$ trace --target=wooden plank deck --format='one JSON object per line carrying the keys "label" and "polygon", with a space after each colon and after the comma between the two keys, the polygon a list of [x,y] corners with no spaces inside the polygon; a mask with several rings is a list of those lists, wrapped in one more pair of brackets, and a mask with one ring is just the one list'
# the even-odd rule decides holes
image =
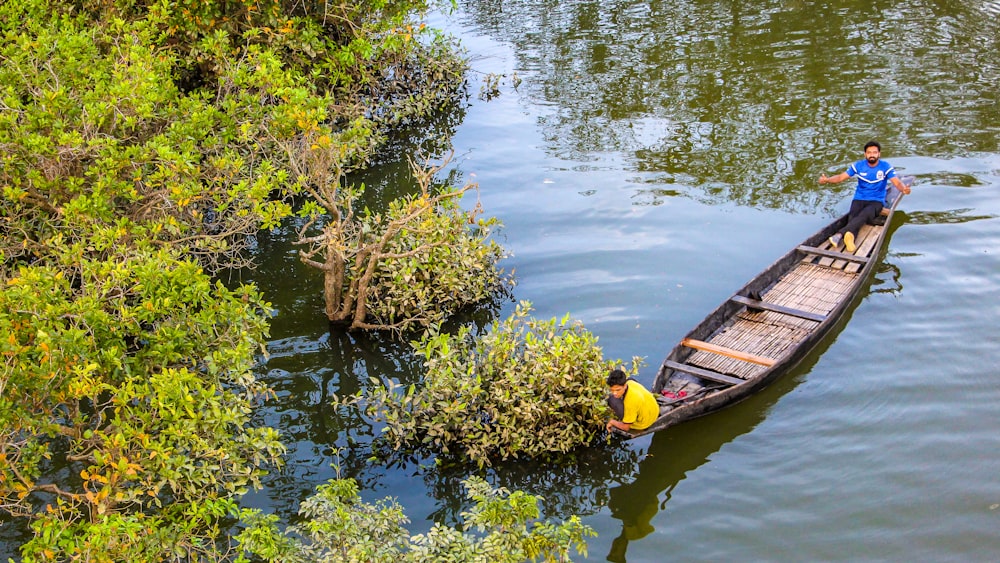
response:
{"label": "wooden plank deck", "polygon": [[[857,249],[854,254],[858,256],[862,256],[867,257],[878,238],[884,226],[867,225],[863,225],[859,231],[856,242]],[[845,269],[850,265],[847,261],[828,258],[821,258],[817,260],[808,257],[803,260],[836,269]],[[829,241],[825,241],[817,248],[834,250],[829,243]],[[860,270],[860,265],[857,266],[854,271]],[[845,248],[841,251],[847,252]]]}
{"label": "wooden plank deck", "polygon": [[[685,361],[686,365],[744,379],[751,378],[768,368],[747,358],[761,358],[779,359],[792,350],[819,325],[818,318],[827,316],[849,293],[864,264],[826,256],[808,255],[794,268],[788,272],[761,296],[761,301],[775,305],[769,309],[746,309],[704,341],[711,345],[694,351]],[[869,258],[884,226],[864,225],[859,233],[855,255]],[[781,311],[782,308],[814,314],[817,318],[807,318]],[[827,240],[816,248],[832,250]]]}

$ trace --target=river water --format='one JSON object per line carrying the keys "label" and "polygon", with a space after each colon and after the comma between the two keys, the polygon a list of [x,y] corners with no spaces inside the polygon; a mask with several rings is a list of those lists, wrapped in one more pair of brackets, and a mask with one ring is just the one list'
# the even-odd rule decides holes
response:
{"label": "river water", "polygon": [[[887,255],[859,301],[812,355],[766,391],[726,411],[614,448],[596,448],[561,466],[514,463],[484,473],[492,482],[544,496],[545,516],[559,519],[577,513],[600,534],[589,542],[588,561],[867,560],[996,561],[1000,556],[1000,169],[1000,28],[990,3],[728,2],[462,2],[455,13],[430,20],[459,36],[472,61],[469,107],[440,126],[456,151],[450,170],[455,181],[478,181],[483,208],[505,222],[500,240],[512,254],[503,264],[516,275],[515,300],[531,300],[540,319],[570,314],[597,335],[607,358],[646,358],[640,379],[650,383],[660,360],[681,336],[754,274],[847,208],[854,182],[820,187],[816,177],[841,172],[871,137],[883,142],[883,158],[918,180],[894,219]],[[319,280],[301,267],[280,233],[262,244],[265,265],[254,276],[277,306],[270,359],[261,372],[280,392],[266,420],[280,428],[290,444],[289,467],[247,501],[289,515],[312,487],[333,475],[331,447],[347,447],[340,459],[342,474],[358,477],[369,501],[392,495],[407,509],[413,533],[425,530],[432,520],[452,521],[461,507],[460,472],[434,468],[433,459],[377,465],[350,449],[378,432],[350,414],[330,412],[328,397],[369,386],[368,376],[414,380],[419,369],[402,344],[385,339],[329,335],[320,315]],[[365,179],[379,193],[405,189],[404,143],[397,162],[388,162]],[[488,101],[476,97],[487,73],[502,74],[500,96]],[[511,312],[514,301],[501,304],[501,316]]]}
{"label": "river water", "polygon": [[[649,384],[662,357],[690,328],[749,278],[847,208],[854,182],[820,187],[815,178],[844,170],[871,137],[882,141],[884,159],[918,180],[893,221],[887,256],[847,317],[803,363],[758,396],[725,411],[621,446],[585,451],[562,466],[514,463],[484,473],[492,482],[543,496],[546,517],[580,516],[600,534],[589,542],[587,561],[874,560],[992,561],[1000,558],[1000,335],[997,321],[1000,298],[1000,26],[990,3],[724,2],[522,2],[462,2],[456,13],[431,19],[460,38],[472,61],[469,107],[439,126],[454,148],[453,181],[478,181],[482,206],[505,223],[500,240],[513,255],[503,264],[516,275],[515,300],[531,300],[540,319],[570,314],[598,336],[607,358],[646,358],[640,378]],[[320,316],[319,280],[297,264],[281,233],[263,244],[266,265],[254,276],[277,306],[270,359],[262,372],[280,393],[267,421],[281,428],[291,445],[288,468],[247,501],[291,515],[299,498],[333,474],[331,447],[340,446],[341,473],[359,478],[369,501],[391,495],[404,506],[416,533],[461,511],[461,473],[435,468],[432,459],[376,465],[351,449],[378,432],[349,413],[331,413],[327,397],[369,386],[368,376],[414,380],[419,369],[402,344],[379,338],[330,336]],[[365,179],[380,194],[405,189],[404,143],[397,162],[387,162]],[[503,75],[499,97],[486,101],[476,96],[488,73]],[[501,304],[501,316],[511,312],[514,301]]]}
{"label": "river water", "polygon": [[[859,301],[807,360],[765,391],[725,411],[628,443],[587,450],[561,465],[516,462],[481,473],[493,483],[542,495],[545,517],[561,519],[576,513],[600,534],[589,542],[587,561],[858,560],[994,561],[1000,558],[1000,215],[1000,7],[990,2],[738,2],[570,2],[516,0],[505,2],[460,2],[457,12],[430,18],[460,38],[472,61],[469,107],[435,125],[456,151],[449,170],[455,182],[478,181],[483,208],[505,223],[499,238],[511,255],[502,265],[516,274],[515,300],[530,300],[539,319],[572,315],[597,335],[607,358],[646,358],[639,378],[649,384],[663,356],[691,327],[758,271],[848,207],[854,182],[819,187],[816,177],[841,172],[871,137],[882,142],[884,159],[918,180],[893,220],[887,255]],[[367,500],[393,496],[404,506],[416,534],[436,520],[452,522],[463,506],[460,479],[468,473],[436,468],[432,460],[395,461],[388,466],[367,461],[365,446],[378,431],[352,413],[334,411],[328,399],[369,386],[369,377],[415,380],[420,368],[403,343],[377,336],[329,334],[321,310],[320,279],[297,262],[289,228],[261,239],[258,271],[250,275],[275,305],[270,356],[259,372],[278,392],[261,419],[280,429],[289,447],[288,465],[245,501],[293,520],[299,502],[335,472],[360,479]],[[405,157],[415,147],[403,140],[397,154],[364,178],[376,196],[407,190]],[[502,74],[500,96],[487,101],[476,96],[488,72]],[[513,310],[514,300],[498,304],[502,317]]]}

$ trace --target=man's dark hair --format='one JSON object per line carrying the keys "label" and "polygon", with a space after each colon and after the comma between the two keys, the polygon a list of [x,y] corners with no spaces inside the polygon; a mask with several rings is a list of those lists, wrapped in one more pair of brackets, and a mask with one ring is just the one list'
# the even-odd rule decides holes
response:
{"label": "man's dark hair", "polygon": [[881,153],[881,148],[880,144],[876,141],[873,140],[868,142],[864,145],[864,151],[867,151],[868,148],[873,147],[877,148]]}
{"label": "man's dark hair", "polygon": [[614,369],[609,372],[606,382],[608,386],[625,385],[628,377],[624,371],[620,369]]}

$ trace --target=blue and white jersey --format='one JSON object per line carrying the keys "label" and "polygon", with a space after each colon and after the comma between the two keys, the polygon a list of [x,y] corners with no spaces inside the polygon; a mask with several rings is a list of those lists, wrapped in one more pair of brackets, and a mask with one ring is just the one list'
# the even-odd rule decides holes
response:
{"label": "blue and white jersey", "polygon": [[850,177],[857,177],[858,181],[854,199],[859,200],[884,202],[886,195],[887,182],[896,176],[894,169],[888,162],[881,160],[873,167],[868,164],[867,160],[859,160],[850,166],[846,172]]}

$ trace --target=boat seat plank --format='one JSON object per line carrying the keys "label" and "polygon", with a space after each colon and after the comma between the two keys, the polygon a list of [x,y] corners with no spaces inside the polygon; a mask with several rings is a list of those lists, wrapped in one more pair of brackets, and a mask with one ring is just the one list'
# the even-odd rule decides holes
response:
{"label": "boat seat plank", "polygon": [[[870,256],[873,252],[884,228],[883,226],[866,226],[862,228],[862,233],[866,235],[858,245],[857,254],[859,255]],[[862,265],[853,263],[846,265],[844,269],[849,272],[855,272],[859,270]],[[866,231],[865,227],[868,227]]]}
{"label": "boat seat plank", "polygon": [[809,246],[801,245],[797,247],[798,250],[808,254],[812,254],[835,259],[861,263],[868,263],[868,258],[864,256],[858,256],[850,253],[828,250]]}
{"label": "boat seat plank", "polygon": [[699,340],[688,338],[684,338],[681,343],[683,346],[728,357],[739,360],[769,367],[776,363],[775,359],[769,358],[722,346]]}
{"label": "boat seat plank", "polygon": [[663,366],[673,370],[691,374],[701,378],[729,385],[737,385],[745,382],[745,380],[686,364],[682,364],[671,360],[667,360],[663,362]]}
{"label": "boat seat plank", "polygon": [[736,295],[730,299],[736,302],[745,305],[750,308],[765,310],[819,322],[826,320],[826,316],[776,304],[753,299],[742,296]]}
{"label": "boat seat plank", "polygon": [[[868,257],[875,242],[877,242],[881,227],[866,224],[861,226],[856,241],[856,249],[854,255],[859,256]],[[832,263],[832,268],[841,269],[853,272],[859,270],[862,264],[841,260],[837,260]]]}

